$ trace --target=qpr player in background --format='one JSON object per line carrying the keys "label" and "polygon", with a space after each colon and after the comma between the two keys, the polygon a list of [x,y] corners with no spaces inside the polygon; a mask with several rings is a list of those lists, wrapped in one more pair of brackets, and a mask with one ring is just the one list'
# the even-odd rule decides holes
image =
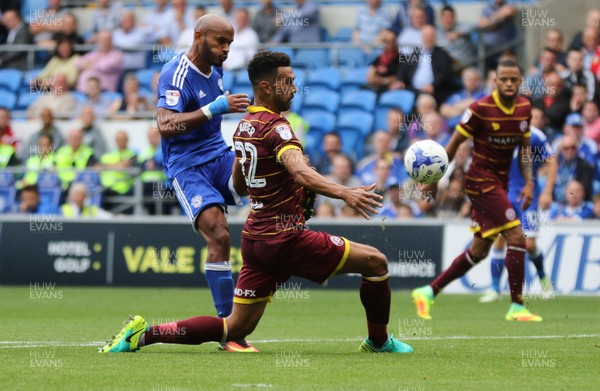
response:
{"label": "qpr player in background", "polygon": [[[518,147],[514,152],[509,177],[508,197],[522,224],[526,240],[527,256],[536,268],[542,293],[541,298],[548,299],[553,296],[552,282],[546,275],[544,268],[544,255],[538,247],[537,242],[542,217],[540,212],[549,210],[553,199],[553,191],[558,169],[557,159],[544,133],[538,128],[531,126],[531,155],[533,162],[532,168],[535,186],[533,201],[528,210],[522,212],[518,200],[521,189],[525,186],[525,181],[519,167],[518,155]],[[500,299],[500,279],[504,268],[505,250],[506,241],[500,235],[493,245],[491,264],[492,290],[481,297],[479,301],[483,303],[493,302]],[[548,167],[544,186],[541,190],[542,184],[539,180],[538,171],[543,165]]]}
{"label": "qpr player in background", "polygon": [[[507,196],[508,176],[512,161],[513,152],[518,145],[518,160],[525,183],[518,196],[519,207],[524,211],[528,209],[534,197],[534,183],[530,145],[531,104],[526,98],[518,96],[522,78],[522,72],[518,64],[511,60],[500,61],[497,67],[496,90],[491,94],[471,104],[463,116],[446,148],[449,160],[452,161],[460,144],[473,137],[473,159],[466,175],[465,190],[472,203],[472,230],[475,234],[470,248],[458,256],[449,267],[428,285],[414,290],[412,294],[418,316],[424,319],[431,319],[430,311],[436,295],[451,282],[467,273],[472,267],[486,257],[496,237],[501,234],[506,240],[508,246],[505,262],[508,273],[512,303],[505,317],[506,320],[527,322],[543,320],[540,316],[530,313],[523,303],[524,264],[526,248],[525,238],[518,215]],[[423,191],[434,196],[437,192],[437,184],[424,186]]]}
{"label": "qpr player in background", "polygon": [[[234,30],[230,23],[221,16],[208,14],[198,19],[195,24],[193,46],[185,53],[180,53],[163,67],[158,83],[157,123],[162,136],[163,168],[173,186],[180,204],[192,223],[195,231],[200,232],[208,245],[208,255],[205,265],[205,274],[218,316],[224,318],[231,314],[234,287],[230,262],[230,234],[225,215],[226,205],[234,205],[241,200],[233,188],[231,177],[232,168],[235,163],[235,154],[225,142],[221,133],[222,114],[244,112],[251,101],[246,94],[224,94],[222,80],[222,66],[227,57],[234,38]],[[233,351],[256,351],[244,341],[232,342],[219,345],[222,350]]]}

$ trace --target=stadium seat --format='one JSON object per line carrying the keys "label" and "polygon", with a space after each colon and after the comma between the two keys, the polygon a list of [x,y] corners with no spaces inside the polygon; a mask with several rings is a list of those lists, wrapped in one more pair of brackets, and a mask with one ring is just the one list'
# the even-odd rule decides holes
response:
{"label": "stadium seat", "polygon": [[314,69],[318,68],[329,67],[329,58],[328,49],[298,49],[298,50],[293,60],[292,64],[294,68]]}
{"label": "stadium seat", "polygon": [[353,90],[360,89],[366,83],[367,67],[360,67],[362,68],[351,69],[346,72],[342,75],[341,82],[340,93],[345,94]]}
{"label": "stadium seat", "polygon": [[305,95],[306,94],[300,93],[296,93],[292,101],[291,107],[291,111],[298,113],[302,110],[302,105]]}
{"label": "stadium seat", "polygon": [[237,84],[232,87],[230,93],[235,94],[244,94],[248,95],[251,100],[253,100],[253,91],[251,86],[249,85],[237,85]]}
{"label": "stadium seat", "polygon": [[156,70],[152,69],[141,69],[135,73],[137,79],[141,88],[145,88],[151,90],[152,90],[152,83]]}
{"label": "stadium seat", "polygon": [[358,131],[362,138],[364,138],[370,133],[373,126],[374,118],[372,114],[366,112],[358,111],[352,112],[345,112],[339,115],[337,123],[337,127],[338,131],[344,129],[353,129]]}
{"label": "stadium seat", "polygon": [[372,91],[368,90],[354,90],[342,95],[340,106],[340,109],[358,109],[370,113],[374,111],[376,103],[377,97],[376,93]]}
{"label": "stadium seat", "polygon": [[102,95],[107,97],[109,101],[113,102],[118,99],[122,99],[123,97],[124,96],[120,93],[118,92],[106,91],[101,93]]}
{"label": "stadium seat", "polygon": [[4,90],[0,90],[0,107],[4,107],[8,109],[9,110],[13,110],[16,108],[17,102],[17,96],[15,93],[8,91]]}
{"label": "stadium seat", "polygon": [[324,134],[318,130],[309,130],[304,136],[304,142],[303,146],[304,150],[309,156],[312,162],[315,162],[318,155],[318,152],[321,147],[321,141]]}
{"label": "stadium seat", "polygon": [[78,103],[86,103],[87,101],[87,97],[85,93],[76,91],[74,91],[70,93],[74,96]]}
{"label": "stadium seat", "polygon": [[379,99],[378,104],[378,108],[385,107],[389,108],[392,107],[398,107],[402,109],[405,113],[409,113],[412,111],[415,100],[415,93],[411,91],[407,90],[396,90],[392,91],[389,91],[382,93]]}
{"label": "stadium seat", "polygon": [[230,71],[224,71],[222,78],[224,92],[227,91],[231,91],[232,88],[234,84],[234,72]]}
{"label": "stadium seat", "polygon": [[343,66],[356,68],[357,67],[361,67],[365,65],[365,55],[362,49],[358,48],[339,48],[339,49],[331,51],[331,60],[332,64],[337,64],[337,66]]}
{"label": "stadium seat", "polygon": [[2,69],[0,72],[0,89],[9,91],[15,93],[19,91],[21,84],[22,76],[23,76],[21,71],[17,69]]}
{"label": "stadium seat", "polygon": [[81,183],[85,184],[88,190],[88,200],[89,204],[97,207],[101,207],[104,188],[101,186],[99,174],[95,171],[88,170],[90,171],[82,171],[77,174],[73,182],[74,183]]}
{"label": "stadium seat", "polygon": [[362,137],[359,130],[352,128],[340,128],[336,130],[340,135],[342,142],[342,151],[346,154],[352,157],[356,160],[362,159],[364,152],[364,146],[362,141]]}
{"label": "stadium seat", "polygon": [[55,173],[51,172],[41,172],[38,177],[37,185],[39,190],[40,197],[40,201],[47,204],[52,205],[59,207],[60,203],[60,198],[62,191],[61,183],[58,177]]}
{"label": "stadium seat", "polygon": [[339,29],[338,29],[335,34],[331,37],[330,36],[329,42],[350,42],[352,41],[353,29],[352,27],[343,27]]}
{"label": "stadium seat", "polygon": [[[30,105],[38,98],[38,94],[23,93],[23,92],[19,95],[15,109],[16,110],[27,110]],[[0,103],[0,106],[2,106],[2,103]]]}
{"label": "stadium seat", "polygon": [[277,52],[281,52],[287,54],[293,62],[294,54],[294,49],[286,47],[275,47],[270,49],[269,50]]}
{"label": "stadium seat", "polygon": [[336,116],[330,112],[325,111],[321,110],[303,110],[302,117],[306,120],[310,127],[308,134],[312,131],[317,131],[321,133],[328,133],[334,131],[336,122]]}
{"label": "stadium seat", "polygon": [[329,68],[319,68],[314,70],[310,72],[306,81],[306,84],[309,89],[310,90],[322,88],[331,90],[336,91],[339,89],[341,81],[341,75],[339,70],[335,68],[327,67]]}
{"label": "stadium seat", "polygon": [[0,213],[4,213],[8,212],[12,210],[16,202],[16,189],[14,185],[14,174],[6,172],[0,172]]}
{"label": "stadium seat", "polygon": [[29,23],[32,15],[32,10],[44,10],[48,8],[48,0],[24,0],[22,4],[21,11],[22,18],[24,23]]}
{"label": "stadium seat", "polygon": [[38,78],[41,73],[42,69],[38,68],[39,69],[34,69],[29,71],[23,72],[23,76],[21,84],[21,91],[30,91],[30,84],[31,80]]}
{"label": "stadium seat", "polygon": [[240,70],[236,72],[235,77],[234,85],[237,86],[244,86],[251,87],[251,84],[252,85],[248,76],[248,72],[245,70]]}
{"label": "stadium seat", "polygon": [[318,90],[314,91],[309,91],[309,92],[304,99],[303,106],[303,110],[310,109],[319,109],[328,111],[334,114],[337,110],[339,105],[340,97],[338,93],[333,91],[325,90]]}

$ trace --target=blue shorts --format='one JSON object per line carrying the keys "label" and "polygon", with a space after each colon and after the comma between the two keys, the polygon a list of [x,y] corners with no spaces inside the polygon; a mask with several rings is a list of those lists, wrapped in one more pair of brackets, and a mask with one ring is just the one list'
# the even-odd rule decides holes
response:
{"label": "blue shorts", "polygon": [[173,187],[179,202],[182,208],[191,221],[196,230],[195,221],[204,209],[210,206],[219,205],[226,211],[226,205],[241,205],[241,197],[234,191],[232,180],[232,171],[233,163],[236,158],[234,151],[228,150],[226,153],[213,160],[206,163],[191,167],[177,174],[172,180]]}
{"label": "blue shorts", "polygon": [[540,214],[538,211],[538,207],[537,202],[533,203],[527,210],[523,211],[521,209],[521,204],[515,201],[511,201],[511,204],[516,213],[517,217],[521,222],[522,228],[526,237],[530,238],[534,238],[538,237],[539,232],[540,228]]}

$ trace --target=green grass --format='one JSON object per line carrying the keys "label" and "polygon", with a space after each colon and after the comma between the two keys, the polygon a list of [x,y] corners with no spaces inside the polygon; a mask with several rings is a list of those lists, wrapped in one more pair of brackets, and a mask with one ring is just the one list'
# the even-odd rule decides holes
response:
{"label": "green grass", "polygon": [[[265,316],[250,340],[262,351],[258,354],[236,354],[217,352],[214,342],[200,346],[160,345],[148,347],[135,354],[99,355],[95,346],[80,346],[107,339],[117,333],[128,314],[141,314],[151,323],[214,313],[208,289],[180,289],[56,288],[62,298],[32,300],[29,287],[0,287],[0,318],[3,332],[0,338],[0,389],[111,389],[136,390],[239,389],[361,390],[522,390],[526,389],[563,390],[599,390],[600,348],[600,297],[558,297],[549,302],[536,301],[528,304],[531,310],[544,316],[544,322],[537,324],[520,324],[503,321],[509,301],[484,305],[477,303],[476,296],[442,295],[437,299],[432,321],[422,322],[416,320],[408,292],[394,292],[390,330],[397,335],[400,330],[414,335],[405,339],[416,351],[409,355],[369,355],[356,352],[366,332],[363,310],[356,291],[308,290],[308,297],[300,300],[276,300],[268,306]],[[292,354],[294,365],[283,366],[282,356],[289,359]],[[6,341],[22,341],[10,345]]]}

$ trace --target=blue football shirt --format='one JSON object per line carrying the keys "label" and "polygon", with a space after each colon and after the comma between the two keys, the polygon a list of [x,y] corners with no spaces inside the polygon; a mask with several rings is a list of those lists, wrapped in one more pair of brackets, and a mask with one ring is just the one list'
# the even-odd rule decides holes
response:
{"label": "blue football shirt", "polygon": [[[212,66],[211,73],[207,75],[201,72],[184,54],[180,53],[163,66],[158,82],[158,101],[157,108],[163,108],[179,113],[195,111],[212,102],[219,96],[223,94],[222,69]],[[173,178],[180,172],[188,168],[213,160],[230,148],[225,142],[221,132],[221,124],[222,116],[215,116],[210,120],[182,134],[162,139],[161,144],[164,171],[169,178]]]}

